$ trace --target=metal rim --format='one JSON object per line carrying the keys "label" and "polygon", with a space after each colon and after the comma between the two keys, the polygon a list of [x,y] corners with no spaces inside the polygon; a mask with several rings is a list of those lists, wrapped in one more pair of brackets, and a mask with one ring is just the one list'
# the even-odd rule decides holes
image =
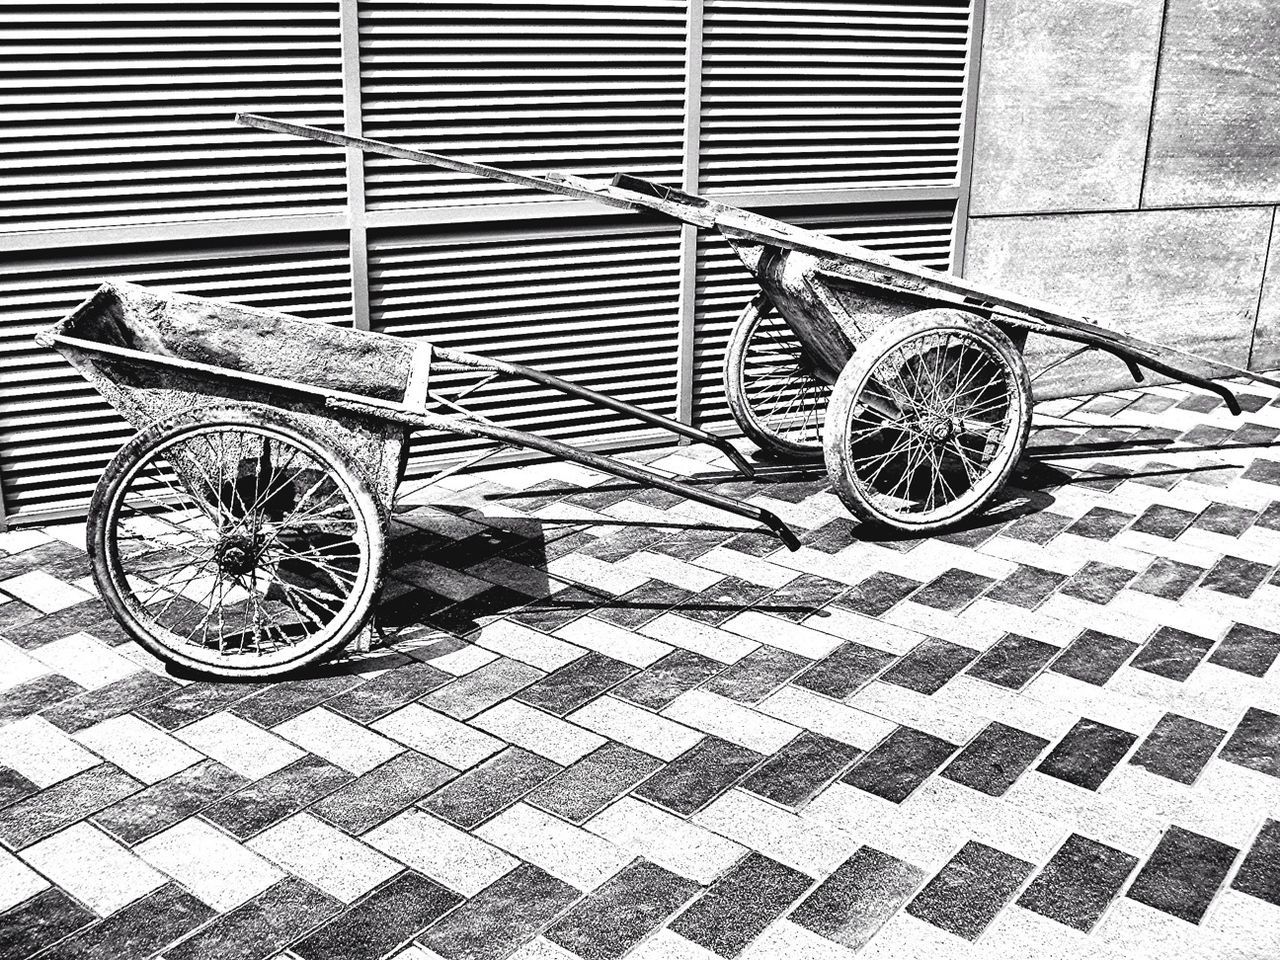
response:
{"label": "metal rim", "polygon": [[105,523],[105,546],[113,587],[135,629],[185,662],[225,670],[253,670],[293,663],[342,642],[367,601],[376,572],[375,544],[366,506],[345,470],[337,469],[326,452],[300,435],[254,424],[212,423],[181,428],[144,451],[115,484]]}
{"label": "metal rim", "polygon": [[787,453],[819,457],[823,449],[823,429],[832,387],[813,376],[814,366],[803,344],[784,318],[765,304],[750,322],[737,372],[744,408],[759,433],[764,434],[770,446]]}
{"label": "metal rim", "polygon": [[927,330],[904,338],[871,362],[856,388],[844,428],[845,472],[860,498],[877,517],[915,526],[943,523],[977,508],[998,487],[1021,446],[1024,417],[1017,373],[995,343],[975,330],[953,327]]}

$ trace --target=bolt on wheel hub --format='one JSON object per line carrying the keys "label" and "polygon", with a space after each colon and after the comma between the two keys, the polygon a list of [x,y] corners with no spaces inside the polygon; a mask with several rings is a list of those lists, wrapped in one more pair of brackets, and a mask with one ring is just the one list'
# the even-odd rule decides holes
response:
{"label": "bolt on wheel hub", "polygon": [[260,549],[251,538],[238,536],[226,539],[218,546],[217,557],[219,569],[233,576],[239,576],[247,573],[255,568],[260,554]]}

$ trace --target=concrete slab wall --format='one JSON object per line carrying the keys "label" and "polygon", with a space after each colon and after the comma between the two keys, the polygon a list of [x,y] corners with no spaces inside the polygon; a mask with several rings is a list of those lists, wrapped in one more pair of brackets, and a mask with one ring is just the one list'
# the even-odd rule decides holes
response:
{"label": "concrete slab wall", "polygon": [[[1280,2],[1261,0],[986,0],[964,274],[1045,298],[1123,330],[1257,369],[1280,368],[1280,255],[1275,236],[1280,190]],[[1041,397],[1106,390],[1132,382],[1122,363],[1091,355],[1062,365],[1036,387]],[[1033,372],[1062,349],[1034,340],[1027,349]]]}

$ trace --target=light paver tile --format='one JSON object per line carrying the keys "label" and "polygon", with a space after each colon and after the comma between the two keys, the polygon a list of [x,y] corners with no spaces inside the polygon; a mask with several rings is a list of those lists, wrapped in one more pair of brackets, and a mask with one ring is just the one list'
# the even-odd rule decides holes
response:
{"label": "light paver tile", "polygon": [[691,818],[692,822],[757,851],[812,877],[826,876],[838,867],[861,843],[853,835],[816,820],[806,820],[759,797],[735,789],[729,791]]}
{"label": "light paver tile", "polygon": [[827,656],[841,644],[842,639],[829,633],[756,611],[746,611],[736,615],[724,624],[724,629],[747,637],[760,643],[770,645],[818,661]]}
{"label": "light paver tile", "polygon": [[25,653],[6,641],[0,639],[0,692],[12,688],[49,672],[48,666]]}
{"label": "light paver tile", "polygon": [[25,849],[20,854],[26,862],[102,916],[106,916],[167,882],[167,878],[120,844],[89,824],[81,822]]}
{"label": "light paver tile", "polygon": [[661,711],[661,715],[720,737],[765,755],[774,753],[800,733],[799,728],[750,708],[717,694],[695,689],[683,693]]}
{"label": "light paver tile", "polygon": [[460,770],[474,766],[504,747],[504,742],[456,720],[416,703],[411,703],[370,725],[374,730]]}
{"label": "light paver tile", "polygon": [[171,735],[130,714],[102,721],[78,732],[74,736],[82,744],[113,763],[132,776],[147,783],[155,783],[203,759],[204,755]]}
{"label": "light paver tile", "polygon": [[777,588],[785,585],[798,576],[799,572],[757,557],[724,547],[716,547],[694,560],[697,565],[727,576],[732,576],[762,586]]}
{"label": "light paver tile", "polygon": [[641,551],[619,560],[615,565],[644,577],[659,580],[695,592],[703,591],[724,578],[724,574],[663,554]]}
{"label": "light paver tile", "polygon": [[0,590],[45,613],[53,613],[90,599],[91,594],[44,571],[36,570],[0,582]]}
{"label": "light paver tile", "polygon": [[86,633],[77,633],[36,648],[30,655],[45,664],[53,672],[59,673],[89,689],[96,689],[135,673],[140,669],[138,665],[113,650]]}
{"label": "light paver tile", "polygon": [[555,632],[555,636],[579,647],[584,647],[629,664],[642,668],[650,665],[672,650],[668,645],[590,616],[586,616],[573,621]]}
{"label": "light paver tile", "polygon": [[494,735],[554,761],[563,766],[568,766],[605,743],[605,739],[597,734],[515,700],[507,700],[488,709],[471,719],[471,724]]}
{"label": "light paver tile", "polygon": [[13,855],[0,849],[0,912],[7,910],[50,886],[49,881]]}
{"label": "light paver tile", "polygon": [[[572,553],[546,563],[549,574],[616,595],[620,595],[643,585],[649,578],[644,575],[583,554]],[[604,515],[592,513],[586,518],[606,522],[611,519]]]}
{"label": "light paver tile", "polygon": [[631,797],[624,797],[584,824],[592,832],[603,837],[619,848],[644,857],[681,875],[708,885],[747,852],[741,844]]}
{"label": "light paver tile", "polygon": [[175,731],[173,735],[198,751],[218,761],[248,779],[256,780],[276,771],[304,756],[305,752],[296,746],[242,718],[226,712],[219,712]]}
{"label": "light paver tile", "polygon": [[133,850],[151,865],[177,880],[201,900],[220,911],[227,911],[250,899],[283,877],[283,871],[199,818],[189,818],[137,845]]}
{"label": "light paver tile", "polygon": [[403,746],[322,707],[316,707],[273,728],[273,732],[309,751],[355,774],[363,774],[403,751]]}
{"label": "light paver tile", "polygon": [[594,833],[563,821],[523,803],[518,803],[474,832],[484,840],[542,868],[552,875],[586,892],[593,890],[632,860],[632,854]]}
{"label": "light paver tile", "polygon": [[660,641],[710,658],[725,664],[733,664],[759,647],[759,643],[728,631],[671,613],[665,613],[639,628],[640,632],[647,636]]}
{"label": "light paver tile", "polygon": [[519,861],[503,851],[420,810],[410,809],[363,835],[364,841],[382,852],[465,896],[473,896],[517,866]]}
{"label": "light paver tile", "polygon": [[483,627],[475,639],[477,644],[496,653],[515,659],[548,672],[553,671],[583,656],[586,652],[583,648],[508,620],[499,620]]}
{"label": "light paver tile", "polygon": [[567,719],[594,732],[665,760],[673,760],[700,741],[704,737],[702,733],[610,696],[602,696],[569,715]]}
{"label": "light paver tile", "polygon": [[40,787],[45,787],[99,764],[101,759],[42,717],[28,716],[0,728],[0,766],[10,767]]}
{"label": "light paver tile", "polygon": [[795,726],[811,730],[867,751],[895,728],[895,723],[871,712],[861,705],[849,706],[798,687],[785,686],[764,700],[757,708],[761,711]]}
{"label": "light paver tile", "polygon": [[479,646],[471,644],[463,644],[451,649],[434,651],[430,648],[422,650],[409,650],[410,655],[454,676],[465,676],[499,658],[498,654]]}
{"label": "light paver tile", "polygon": [[783,917],[772,924],[738,956],[743,960],[850,960],[856,955],[846,948]]}
{"label": "light paver tile", "polygon": [[380,852],[306,813],[300,813],[261,833],[247,843],[250,849],[343,902],[349,903],[402,870],[401,865]]}

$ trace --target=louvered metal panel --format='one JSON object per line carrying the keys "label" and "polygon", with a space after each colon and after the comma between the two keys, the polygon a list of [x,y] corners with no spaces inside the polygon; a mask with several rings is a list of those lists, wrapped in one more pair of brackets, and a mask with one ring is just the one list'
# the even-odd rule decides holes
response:
{"label": "louvered metal panel", "polygon": [[[562,171],[590,177],[622,170],[679,185],[685,89],[685,0],[518,0],[509,3],[480,0],[362,0],[359,9],[364,133],[527,173]],[[367,206],[377,208],[548,199],[544,195],[389,158],[366,159]]]}
{"label": "louvered metal panel", "polygon": [[950,184],[958,175],[970,0],[932,0],[901,2],[859,0],[706,0],[704,11],[699,184],[703,192],[760,188],[775,190]]}
{"label": "louvered metal panel", "polygon": [[0,230],[122,224],[340,210],[346,202],[342,153],[289,137],[269,136],[237,126],[232,115],[242,110],[313,123],[342,124],[341,65],[337,0],[218,0],[186,4],[155,0],[104,3],[0,3],[0,108],[6,121],[0,127]]}
{"label": "louvered metal panel", "polygon": [[220,242],[145,244],[125,249],[103,248],[40,251],[10,257],[0,275],[0,468],[8,518],[43,511],[83,508],[108,459],[132,431],[60,356],[35,344],[32,335],[61,319],[105,279],[114,278],[282,311],[324,322],[349,324],[351,311],[351,277],[345,236],[322,235]]}
{"label": "louvered metal panel", "polygon": [[[694,421],[702,427],[728,433],[738,432],[725,403],[722,376],[724,357],[732,325],[759,288],[725,241],[717,234],[704,232],[699,234],[696,261],[694,384]],[[953,215],[953,203],[928,203],[854,206],[798,211],[767,211],[770,215],[936,269],[945,271],[948,267]]]}
{"label": "louvered metal panel", "polygon": [[[373,233],[370,237],[370,305],[374,329],[398,335],[425,337],[439,344],[528,364],[670,416],[676,408],[677,306],[679,283],[679,229],[668,224],[608,217],[597,219]],[[483,388],[463,402],[502,423],[543,435],[580,441],[602,439],[640,428],[634,423],[536,386],[503,381]],[[421,437],[414,442],[415,464],[425,456],[442,457],[476,445],[449,438]],[[444,392],[479,377],[437,377],[433,387]]]}

